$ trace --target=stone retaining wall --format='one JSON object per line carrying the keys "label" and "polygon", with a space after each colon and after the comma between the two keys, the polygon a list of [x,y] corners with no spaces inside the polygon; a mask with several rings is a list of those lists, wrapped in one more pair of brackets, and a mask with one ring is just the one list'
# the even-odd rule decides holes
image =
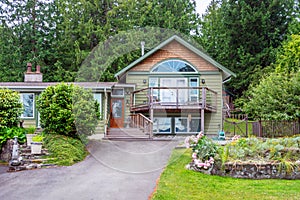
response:
{"label": "stone retaining wall", "polygon": [[237,178],[258,179],[300,179],[300,165],[298,164],[294,164],[290,166],[292,168],[288,169],[283,164],[277,163],[266,163],[262,164],[244,163],[226,163],[224,167],[224,170],[221,170],[216,167],[215,166],[211,172],[211,174],[212,174],[224,176],[229,176]]}
{"label": "stone retaining wall", "polygon": [[226,163],[222,168],[219,164],[215,165],[211,168],[206,170],[197,168],[192,162],[187,166],[187,170],[188,169],[201,172],[207,174],[223,176],[228,176],[236,178],[257,179],[292,179],[292,180],[296,179],[300,179],[300,165],[299,163],[291,165],[292,168],[288,169],[282,164],[278,163],[266,163],[262,164],[248,163]]}

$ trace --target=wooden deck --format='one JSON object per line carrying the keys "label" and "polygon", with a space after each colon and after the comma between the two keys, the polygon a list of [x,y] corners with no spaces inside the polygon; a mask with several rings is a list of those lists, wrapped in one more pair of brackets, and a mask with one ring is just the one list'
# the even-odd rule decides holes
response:
{"label": "wooden deck", "polygon": [[[192,112],[198,112],[203,109],[206,112],[217,112],[217,93],[205,87],[185,87],[179,88],[153,87],[151,88],[147,88],[135,91],[132,93],[131,97],[130,112],[147,112],[151,109],[158,111],[161,110],[161,111],[176,112],[181,112],[185,111]],[[153,94],[156,89],[156,94],[160,93],[164,90],[172,90],[175,94],[174,101],[168,102],[158,100]],[[184,94],[189,95],[189,92],[193,90],[197,95],[192,101],[188,101],[192,98],[189,96],[181,96],[178,94]],[[143,99],[142,102],[136,103],[134,102],[138,102],[137,99]]]}

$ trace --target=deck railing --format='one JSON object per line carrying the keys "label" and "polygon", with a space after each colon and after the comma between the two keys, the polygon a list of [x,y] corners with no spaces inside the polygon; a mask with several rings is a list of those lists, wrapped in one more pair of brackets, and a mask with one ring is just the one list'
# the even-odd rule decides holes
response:
{"label": "deck railing", "polygon": [[134,91],[131,96],[131,111],[135,111],[145,109],[149,109],[150,107],[154,109],[205,109],[210,111],[215,112],[217,108],[217,92],[214,91],[206,87],[149,87],[151,88],[146,88]]}
{"label": "deck railing", "polygon": [[142,129],[144,133],[149,135],[149,137],[150,139],[153,135],[153,122],[148,118],[142,114],[140,113],[136,114],[131,114],[130,117],[130,127],[133,128],[137,128]]}

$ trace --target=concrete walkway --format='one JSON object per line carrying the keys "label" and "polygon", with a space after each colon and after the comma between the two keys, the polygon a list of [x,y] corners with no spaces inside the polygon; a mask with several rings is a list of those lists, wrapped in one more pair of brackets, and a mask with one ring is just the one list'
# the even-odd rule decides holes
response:
{"label": "concrete walkway", "polygon": [[168,161],[171,151],[180,141],[92,141],[88,147],[90,154],[84,161],[69,167],[61,167],[0,174],[0,199],[10,200],[14,199],[29,200],[41,199],[45,200],[62,199],[66,200],[70,199],[75,200],[82,199],[87,200],[147,200],[149,196],[153,191],[155,187],[157,179]]}

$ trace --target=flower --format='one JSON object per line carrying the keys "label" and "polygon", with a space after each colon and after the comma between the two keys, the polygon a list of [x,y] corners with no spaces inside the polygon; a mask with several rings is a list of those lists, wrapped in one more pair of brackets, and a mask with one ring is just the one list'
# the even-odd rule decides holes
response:
{"label": "flower", "polygon": [[190,138],[191,137],[186,137],[184,143],[187,149],[188,148],[190,147],[190,142],[189,144]]}
{"label": "flower", "polygon": [[197,153],[193,153],[192,156],[193,159],[196,159],[197,157]]}
{"label": "flower", "polygon": [[202,131],[201,130],[197,136],[198,139],[202,138],[204,135]]}
{"label": "flower", "polygon": [[235,135],[232,139],[232,141],[235,141],[239,139],[240,137],[240,135]]}

